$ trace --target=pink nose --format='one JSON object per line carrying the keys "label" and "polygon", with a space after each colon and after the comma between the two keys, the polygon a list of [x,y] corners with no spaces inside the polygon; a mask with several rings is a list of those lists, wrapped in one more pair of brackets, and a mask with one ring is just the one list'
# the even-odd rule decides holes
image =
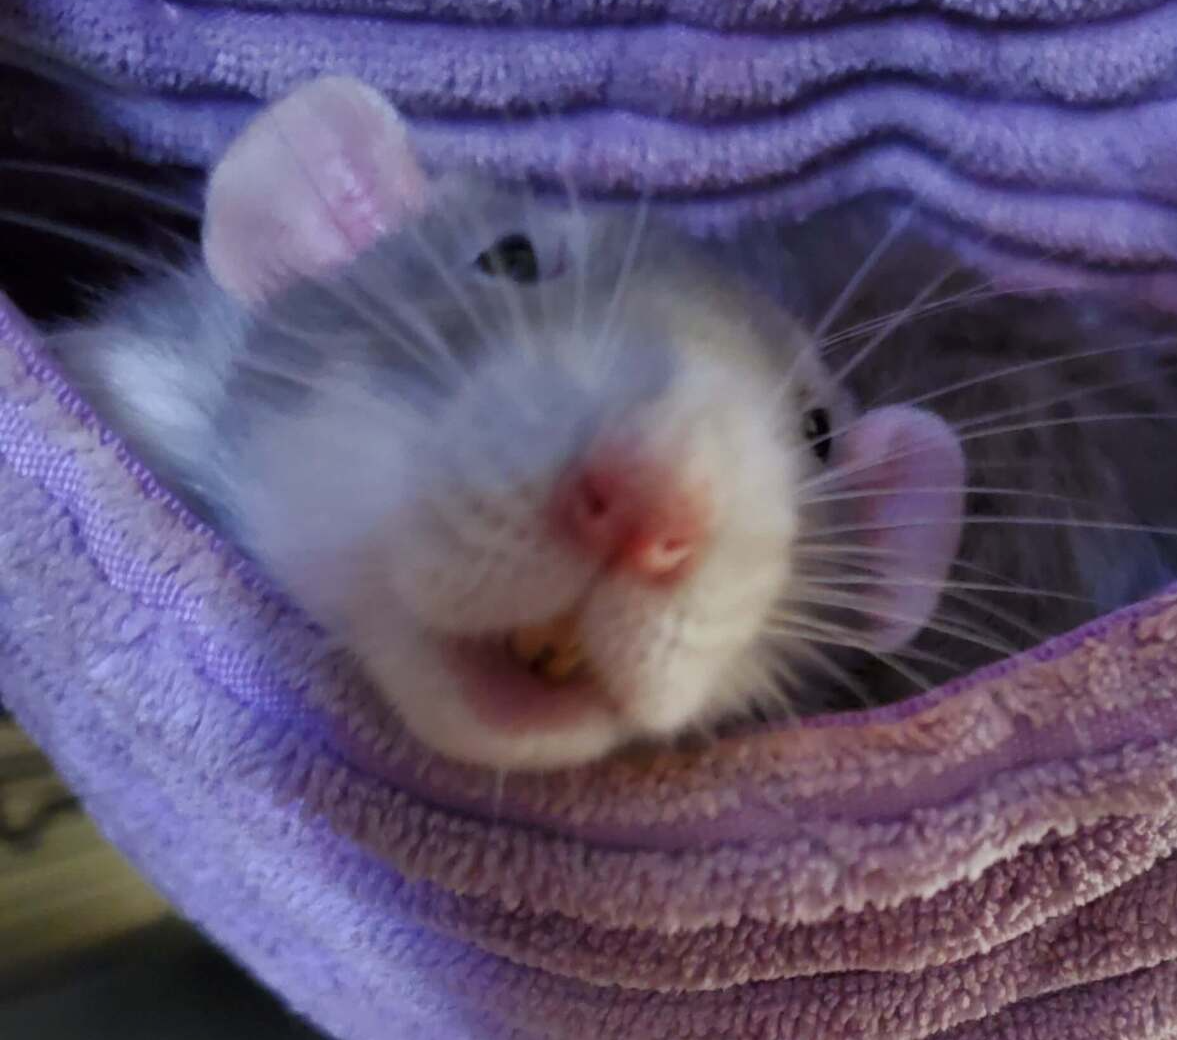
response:
{"label": "pink nose", "polygon": [[553,500],[553,516],[557,529],[582,549],[612,568],[655,583],[676,580],[688,573],[707,540],[710,523],[710,501],[704,490],[688,488],[671,469],[645,458],[631,446],[614,443],[595,446],[585,458],[571,468],[558,485]]}

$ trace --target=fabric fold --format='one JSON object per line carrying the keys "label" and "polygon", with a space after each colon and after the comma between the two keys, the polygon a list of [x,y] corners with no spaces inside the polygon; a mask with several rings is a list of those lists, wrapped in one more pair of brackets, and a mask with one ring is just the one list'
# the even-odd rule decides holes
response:
{"label": "fabric fold", "polygon": [[[1177,588],[905,704],[731,737],[706,750],[626,758],[549,776],[501,778],[442,760],[414,744],[344,655],[242,558],[187,514],[58,378],[16,307],[0,300],[0,674],[6,704],[53,759],[106,832],[181,910],[308,1019],[342,1040],[692,1040],[1161,1040],[1177,1027]],[[320,71],[355,72],[382,89],[407,112],[425,158],[544,185],[572,177],[588,195],[647,195],[697,232],[724,234],[753,216],[787,221],[869,192],[914,200],[958,247],[1008,281],[1100,286],[1177,308],[1177,5],[1147,0],[802,0],[572,0],[0,0],[0,94],[0,147],[6,157],[75,161],[82,154],[206,168],[262,102]]]}
{"label": "fabric fold", "polygon": [[498,789],[493,777],[431,758],[375,706],[370,690],[297,611],[154,484],[42,359],[33,333],[9,306],[0,322],[0,497],[7,517],[0,594],[0,655],[6,700],[116,841],[175,904],[311,1021],[347,1040],[403,1035],[446,1038],[733,1037],[749,1040],[1085,1035],[1059,1031],[1080,1017],[1092,1037],[1133,1021],[1144,1039],[1173,1024],[1170,967],[1177,957],[1177,749],[1173,678],[1177,673],[1177,592],[1160,596],[912,703],[727,741],[708,751],[610,763]]}
{"label": "fabric fold", "polygon": [[144,161],[207,167],[257,106],[319,72],[352,73],[382,89],[407,113],[433,162],[470,164],[505,177],[555,187],[572,178],[586,194],[651,196],[700,232],[724,233],[751,218],[795,219],[843,199],[870,192],[897,192],[941,217],[955,236],[971,238],[996,270],[1049,258],[1038,274],[1097,282],[1174,307],[1172,285],[1118,276],[1171,268],[1175,249],[1173,109],[1177,95],[1177,6],[1119,0],[1078,5],[1051,0],[947,1],[933,8],[876,0],[809,0],[805,3],[714,4],[700,0],[485,4],[469,0],[324,0],[192,3],[148,0],[2,0],[0,38],[9,40],[3,62],[62,73],[56,89],[29,81],[28,70],[0,78],[0,139],[18,152],[104,151]]}

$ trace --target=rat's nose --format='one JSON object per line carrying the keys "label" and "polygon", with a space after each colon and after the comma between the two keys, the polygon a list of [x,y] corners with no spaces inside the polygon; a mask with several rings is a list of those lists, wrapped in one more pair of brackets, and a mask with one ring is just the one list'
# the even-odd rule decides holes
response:
{"label": "rat's nose", "polygon": [[711,519],[710,499],[704,488],[689,485],[673,466],[650,457],[637,446],[617,441],[596,443],[559,481],[553,499],[553,518],[559,532],[609,567],[649,581],[671,581],[686,576],[708,539]]}

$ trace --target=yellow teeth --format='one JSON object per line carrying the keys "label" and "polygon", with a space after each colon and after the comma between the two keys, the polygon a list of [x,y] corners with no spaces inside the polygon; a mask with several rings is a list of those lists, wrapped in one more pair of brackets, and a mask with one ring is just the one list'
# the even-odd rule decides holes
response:
{"label": "yellow teeth", "polygon": [[570,680],[578,676],[587,664],[580,641],[576,613],[570,612],[551,621],[514,630],[507,637],[507,648],[514,658],[533,674],[555,684]]}

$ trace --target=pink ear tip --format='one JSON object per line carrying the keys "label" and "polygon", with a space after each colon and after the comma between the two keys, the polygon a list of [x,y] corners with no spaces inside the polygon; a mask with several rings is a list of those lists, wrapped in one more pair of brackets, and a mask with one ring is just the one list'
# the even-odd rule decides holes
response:
{"label": "pink ear tip", "polygon": [[884,406],[866,413],[851,431],[856,453],[865,460],[873,459],[883,466],[892,458],[900,469],[929,468],[942,479],[963,479],[965,460],[963,448],[951,425],[934,412],[905,405]]}
{"label": "pink ear tip", "polygon": [[210,177],[203,240],[205,260],[212,275],[227,292],[254,304],[296,277],[315,277],[354,258],[427,205],[427,182],[408,141],[407,129],[397,110],[377,90],[349,76],[327,76],[306,82],[263,110],[232,143]]}

